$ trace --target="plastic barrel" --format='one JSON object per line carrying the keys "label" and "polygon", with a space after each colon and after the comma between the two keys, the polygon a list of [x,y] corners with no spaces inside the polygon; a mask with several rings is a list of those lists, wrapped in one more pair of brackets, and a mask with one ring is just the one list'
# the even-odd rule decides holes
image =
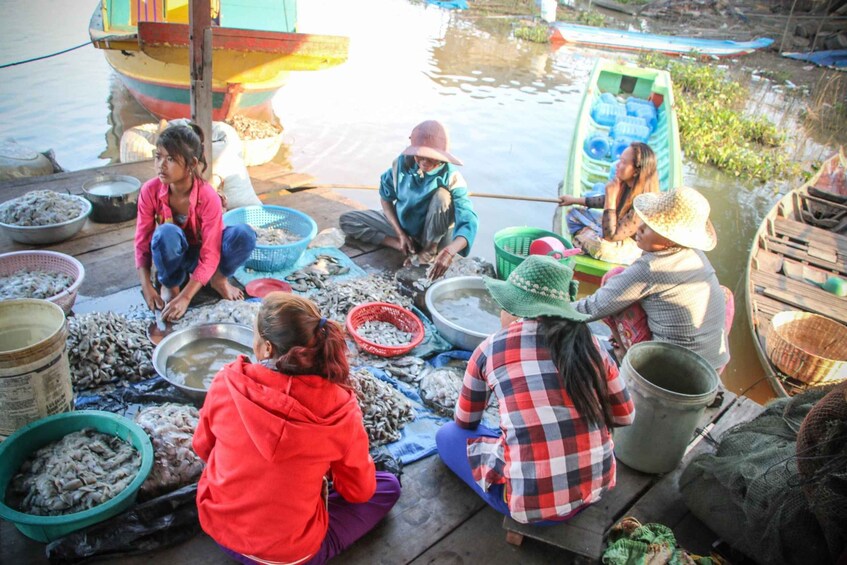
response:
{"label": "plastic barrel", "polygon": [[18,299],[0,302],[0,440],[4,439],[23,426],[44,417],[72,410],[73,394],[66,344],[68,332],[65,314],[60,306],[46,300],[32,299]]}
{"label": "plastic barrel", "polygon": [[595,159],[603,159],[607,157],[609,153],[611,145],[611,141],[606,135],[597,134],[586,139],[584,143],[584,151],[590,156]]}
{"label": "plastic barrel", "polygon": [[718,374],[701,356],[679,345],[651,341],[637,343],[628,350],[622,362],[621,372],[635,405],[635,418],[632,425],[614,430],[615,455],[621,462],[634,469],[648,473],[663,473],[671,471],[680,463],[706,408],[714,399],[719,382]]}
{"label": "plastic barrel", "polygon": [[624,106],[617,103],[607,103],[598,101],[592,109],[592,117],[596,123],[602,126],[610,127],[614,124],[617,117],[626,115],[626,110]]}

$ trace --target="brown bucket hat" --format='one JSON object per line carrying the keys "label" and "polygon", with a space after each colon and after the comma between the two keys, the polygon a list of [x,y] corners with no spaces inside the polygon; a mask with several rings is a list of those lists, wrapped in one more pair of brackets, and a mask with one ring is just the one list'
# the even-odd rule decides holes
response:
{"label": "brown bucket hat", "polygon": [[403,151],[402,155],[423,157],[451,163],[457,165],[463,165],[462,161],[449,152],[449,136],[446,129],[440,122],[433,120],[427,120],[417,125],[412,131],[410,138],[410,145]]}
{"label": "brown bucket hat", "polygon": [[664,193],[646,193],[636,196],[633,202],[633,207],[638,215],[652,230],[679,245],[685,247],[708,251],[712,250],[717,244],[716,232],[709,219],[710,207],[708,200],[696,190],[682,186]]}

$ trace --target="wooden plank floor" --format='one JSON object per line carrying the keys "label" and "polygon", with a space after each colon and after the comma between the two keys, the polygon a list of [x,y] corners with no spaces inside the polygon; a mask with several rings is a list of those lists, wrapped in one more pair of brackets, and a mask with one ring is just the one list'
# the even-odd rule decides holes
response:
{"label": "wooden plank floor", "polygon": [[[519,548],[506,543],[502,516],[489,508],[445,467],[437,456],[431,456],[407,466],[402,477],[403,491],[400,500],[381,524],[335,561],[347,564],[392,564],[456,563],[523,564],[572,563],[575,555],[554,546],[529,539]],[[86,278],[80,297],[124,296],[138,285],[133,256],[134,222],[106,225],[89,221],[83,231],[71,240],[47,247],[76,256],[86,266]],[[310,178],[269,165],[250,169],[253,184],[263,201],[301,210],[315,219],[320,229],[336,227],[341,213],[361,206],[331,191],[316,189],[293,193],[287,189],[310,182]],[[145,182],[152,174],[151,162],[141,162],[0,183],[0,202],[22,195],[30,190],[46,188],[80,194],[83,181],[98,173],[127,174]],[[139,556],[98,559],[99,563],[129,565],[153,562],[181,564],[222,564],[230,562],[207,535],[199,534],[184,544]],[[47,564],[43,545],[25,537],[4,520],[0,525],[0,563]],[[401,264],[401,256],[393,251],[360,244],[349,244],[342,248],[360,266],[375,270],[396,270]],[[619,499],[632,498],[644,490],[636,485],[631,488],[612,492],[603,503],[622,505]],[[0,233],[0,252],[31,248],[16,244]]]}

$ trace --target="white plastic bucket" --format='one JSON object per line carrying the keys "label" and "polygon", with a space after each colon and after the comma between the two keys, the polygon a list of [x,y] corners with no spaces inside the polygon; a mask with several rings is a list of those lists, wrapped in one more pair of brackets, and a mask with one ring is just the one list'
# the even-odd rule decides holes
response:
{"label": "white plastic bucket", "polygon": [[651,341],[637,343],[628,350],[621,365],[621,372],[635,405],[635,418],[632,425],[614,430],[615,455],[619,461],[634,469],[648,473],[663,473],[671,471],[680,463],[707,406],[714,400],[720,380],[715,370],[699,355],[679,345]]}
{"label": "white plastic bucket", "polygon": [[540,14],[542,19],[548,22],[556,22],[556,12],[558,1],[556,0],[535,0],[540,9]]}
{"label": "white plastic bucket", "polygon": [[0,301],[0,440],[4,439],[26,424],[47,416],[72,410],[73,404],[73,393],[66,345],[68,330],[65,315],[60,306],[45,300],[31,299]]}

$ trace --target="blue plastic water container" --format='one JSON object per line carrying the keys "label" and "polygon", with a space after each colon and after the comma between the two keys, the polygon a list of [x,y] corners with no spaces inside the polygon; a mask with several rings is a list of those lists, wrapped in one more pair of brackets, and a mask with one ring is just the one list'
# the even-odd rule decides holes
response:
{"label": "blue plastic water container", "polygon": [[591,190],[584,194],[585,197],[593,197],[598,196],[605,195],[605,182],[597,182],[592,186]]}
{"label": "blue plastic water container", "polygon": [[612,103],[617,104],[618,100],[614,94],[610,92],[605,92],[600,95],[599,100],[605,103]]}
{"label": "blue plastic water container", "polygon": [[650,128],[651,132],[655,130],[657,122],[657,111],[654,105],[648,102],[647,104],[640,103],[632,104],[627,103],[627,114],[631,116],[641,117]]}
{"label": "blue plastic water container", "polygon": [[597,124],[609,127],[613,126],[617,117],[626,115],[626,109],[623,105],[616,103],[597,102],[592,109],[592,117]]}
{"label": "blue plastic water container", "polygon": [[584,151],[591,157],[595,159],[605,159],[608,155],[610,151],[612,143],[608,136],[600,134],[596,134],[584,140]]}
{"label": "blue plastic water container", "polygon": [[633,141],[631,139],[624,137],[615,140],[611,150],[611,158],[616,161],[619,160],[623,152],[630,146]]}
{"label": "blue plastic water container", "polygon": [[635,97],[630,97],[626,99],[625,105],[628,113],[634,108],[639,106],[644,107],[650,107],[655,111],[655,107],[652,102],[648,100]]}
{"label": "blue plastic water container", "polygon": [[646,125],[627,122],[620,122],[612,128],[611,133],[612,138],[616,141],[622,139],[627,138],[630,142],[634,141],[647,142],[651,134],[650,128]]}

